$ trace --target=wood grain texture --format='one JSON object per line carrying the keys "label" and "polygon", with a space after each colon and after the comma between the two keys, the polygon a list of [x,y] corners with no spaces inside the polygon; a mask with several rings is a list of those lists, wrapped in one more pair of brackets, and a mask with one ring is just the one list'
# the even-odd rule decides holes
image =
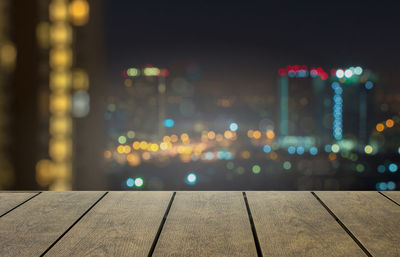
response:
{"label": "wood grain texture", "polygon": [[147,256],[155,237],[172,195],[172,192],[110,192],[61,239],[45,256]]}
{"label": "wood grain texture", "polygon": [[246,192],[247,197],[259,240],[261,249],[264,256],[305,256],[309,257],[314,256],[365,256],[364,253],[352,239],[326,210],[315,198],[310,192]]}
{"label": "wood grain texture", "polygon": [[400,204],[400,191],[383,191],[385,192],[380,192],[382,193],[393,200],[394,201],[398,204]]}
{"label": "wood grain texture", "polygon": [[348,192],[326,192],[315,192],[318,196],[344,224],[357,238],[372,255],[376,257],[381,256],[389,257],[400,256],[400,208],[378,193],[373,191],[365,192],[356,191]]}
{"label": "wood grain texture", "polygon": [[102,192],[44,192],[14,210],[0,219],[0,256],[5,256],[9,257],[14,256],[39,256],[60,236],[94,203],[105,193]]}
{"label": "wood grain texture", "polygon": [[257,256],[257,254],[249,220],[244,200],[241,192],[177,192],[165,224],[155,249],[153,256],[181,256],[185,257],[196,256],[227,256],[231,257],[236,256]]}
{"label": "wood grain texture", "polygon": [[38,193],[12,193],[0,192],[0,216],[22,203],[31,197],[37,194]]}

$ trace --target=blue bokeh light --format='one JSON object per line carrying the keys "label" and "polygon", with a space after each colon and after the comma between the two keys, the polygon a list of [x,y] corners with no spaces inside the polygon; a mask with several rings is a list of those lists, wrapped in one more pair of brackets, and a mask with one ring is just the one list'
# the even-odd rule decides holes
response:
{"label": "blue bokeh light", "polygon": [[390,190],[395,190],[396,188],[396,183],[392,181],[388,181],[386,185],[387,185],[387,189]]}
{"label": "blue bokeh light", "polygon": [[229,127],[231,131],[237,131],[238,129],[238,124],[234,122],[232,122]]}
{"label": "blue bokeh light", "polygon": [[135,180],[132,178],[128,178],[126,181],[126,185],[129,187],[133,187],[135,184]]}
{"label": "blue bokeh light", "polygon": [[397,172],[398,168],[397,164],[393,163],[390,163],[388,166],[388,170],[393,173],[396,172]]}
{"label": "blue bokeh light", "polygon": [[377,167],[377,171],[380,173],[384,173],[386,169],[384,165],[380,165]]}
{"label": "blue bokeh light", "polygon": [[263,151],[266,153],[270,153],[272,149],[271,146],[267,145],[266,144],[263,148]]}
{"label": "blue bokeh light", "polygon": [[186,178],[187,183],[191,185],[194,185],[196,183],[197,179],[197,177],[195,173],[189,173]]}
{"label": "blue bokeh light", "polygon": [[168,127],[169,128],[173,127],[175,123],[174,120],[169,118],[170,119],[165,119],[163,122],[164,127]]}
{"label": "blue bokeh light", "polygon": [[317,155],[318,153],[318,148],[314,146],[309,149],[309,153],[312,155]]}
{"label": "blue bokeh light", "polygon": [[365,84],[365,88],[368,90],[371,90],[372,89],[374,85],[373,82],[369,81],[368,80]]}

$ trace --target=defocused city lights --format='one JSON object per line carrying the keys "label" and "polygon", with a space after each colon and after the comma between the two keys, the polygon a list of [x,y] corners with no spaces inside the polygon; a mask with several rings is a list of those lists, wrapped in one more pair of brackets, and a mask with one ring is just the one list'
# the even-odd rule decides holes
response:
{"label": "defocused city lights", "polygon": [[197,177],[195,173],[189,173],[187,176],[186,180],[188,184],[193,185],[196,183],[197,179]]}

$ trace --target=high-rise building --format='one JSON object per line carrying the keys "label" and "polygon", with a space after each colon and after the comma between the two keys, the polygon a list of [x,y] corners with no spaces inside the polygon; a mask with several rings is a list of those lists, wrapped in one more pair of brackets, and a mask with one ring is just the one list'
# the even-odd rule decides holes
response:
{"label": "high-rise building", "polygon": [[332,69],[332,80],[331,87],[333,91],[333,107],[332,112],[333,116],[332,135],[335,141],[342,141],[343,148],[356,149],[361,152],[368,143],[369,137],[374,127],[373,122],[372,115],[373,88],[376,81],[376,76],[371,72],[360,67],[351,67],[347,69]]}
{"label": "high-rise building", "polygon": [[[312,68],[308,69],[306,65],[290,65],[283,69],[279,69],[279,95],[280,99],[279,132],[281,143],[285,147],[289,144],[307,144],[311,146],[320,142],[325,142],[328,140],[326,135],[329,128],[328,122],[329,118],[329,93],[326,86],[326,81],[329,75],[321,68]],[[290,142],[285,142],[289,139]]]}

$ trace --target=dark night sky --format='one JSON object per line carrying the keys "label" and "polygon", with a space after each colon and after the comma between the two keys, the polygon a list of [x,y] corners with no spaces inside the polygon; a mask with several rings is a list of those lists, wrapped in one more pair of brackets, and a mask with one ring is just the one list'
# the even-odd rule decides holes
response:
{"label": "dark night sky", "polygon": [[116,71],[128,66],[150,63],[161,66],[168,66],[171,62],[193,60],[199,62],[203,70],[220,76],[235,74],[245,74],[256,73],[262,75],[265,70],[274,71],[281,66],[292,64],[320,65],[328,69],[339,66],[343,67],[358,65],[379,71],[392,67],[398,68],[400,55],[400,16],[394,0],[391,5],[376,1],[369,3],[358,1],[349,2],[325,1],[303,3],[305,1],[275,1],[275,3],[247,1],[241,1],[237,4],[230,2],[211,2],[194,3],[190,1],[180,3],[149,1],[125,1],[107,0],[105,13],[106,21],[107,55],[111,70]]}

